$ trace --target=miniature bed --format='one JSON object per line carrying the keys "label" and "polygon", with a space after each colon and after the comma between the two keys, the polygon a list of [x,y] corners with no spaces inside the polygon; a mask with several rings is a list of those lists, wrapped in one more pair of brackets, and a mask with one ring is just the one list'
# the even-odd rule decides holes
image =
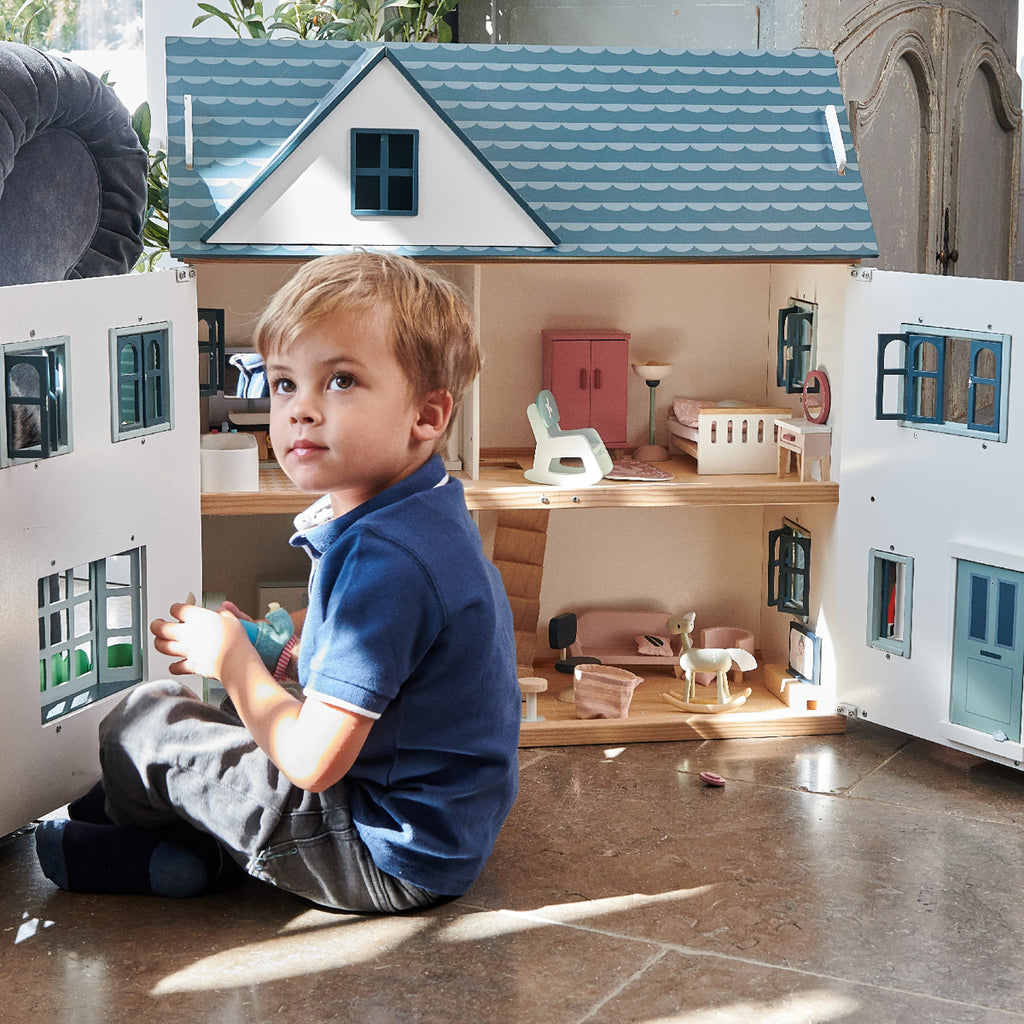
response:
{"label": "miniature bed", "polygon": [[750,406],[733,400],[720,401],[684,398],[676,398],[671,405],[668,419],[669,435],[673,446],[696,459],[699,474],[775,473],[777,469],[777,449],[775,435],[775,420],[793,415],[791,409]]}

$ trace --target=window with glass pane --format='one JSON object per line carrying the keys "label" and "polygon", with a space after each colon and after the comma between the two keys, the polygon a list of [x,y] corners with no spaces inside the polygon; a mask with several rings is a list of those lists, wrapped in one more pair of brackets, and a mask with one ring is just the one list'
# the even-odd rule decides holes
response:
{"label": "window with glass pane", "polygon": [[41,723],[49,723],[143,679],[142,624],[144,620],[141,585],[144,550],[138,548],[48,575],[38,581]]}
{"label": "window with glass pane", "polygon": [[23,33],[27,30],[25,41],[44,50],[62,54],[110,83],[128,109],[133,111],[146,97],[143,0],[55,0],[27,5],[23,0],[0,0],[0,11],[13,27],[18,41],[23,41]]}
{"label": "window with glass pane", "polygon": [[359,215],[379,214],[411,216],[417,214],[418,192],[418,131],[353,129],[351,135],[352,165],[352,213]]}

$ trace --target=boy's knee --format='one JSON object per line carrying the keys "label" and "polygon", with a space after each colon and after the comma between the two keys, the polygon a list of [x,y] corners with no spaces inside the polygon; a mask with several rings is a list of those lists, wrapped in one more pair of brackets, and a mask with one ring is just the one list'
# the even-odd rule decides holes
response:
{"label": "boy's knee", "polygon": [[100,722],[99,731],[101,740],[112,730],[119,730],[128,724],[149,717],[154,708],[166,709],[168,700],[178,700],[199,701],[198,696],[186,686],[173,680],[161,680],[139,684],[133,688]]}

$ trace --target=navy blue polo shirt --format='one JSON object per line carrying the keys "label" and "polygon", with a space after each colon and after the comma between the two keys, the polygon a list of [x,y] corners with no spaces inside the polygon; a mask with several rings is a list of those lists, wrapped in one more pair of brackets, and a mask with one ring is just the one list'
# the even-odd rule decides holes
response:
{"label": "navy blue polo shirt", "polygon": [[292,545],[305,547],[314,562],[299,655],[299,677],[307,695],[376,719],[357,760],[340,784],[346,787],[356,827],[380,870],[438,894],[457,895],[465,891],[482,869],[517,792],[520,703],[511,612],[499,573],[483,553],[478,531],[467,510],[461,483],[448,477],[439,456],[434,456],[410,476],[346,515],[329,520],[330,507],[319,502],[297,518]]}

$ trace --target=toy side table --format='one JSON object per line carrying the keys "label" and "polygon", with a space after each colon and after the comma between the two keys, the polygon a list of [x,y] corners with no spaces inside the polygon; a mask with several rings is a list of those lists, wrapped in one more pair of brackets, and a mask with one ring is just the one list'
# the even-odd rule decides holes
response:
{"label": "toy side table", "polygon": [[810,472],[808,462],[816,458],[819,462],[821,481],[828,482],[830,478],[830,462],[831,430],[830,426],[792,418],[781,418],[776,420],[776,437],[778,448],[778,477],[789,474],[791,455],[795,454],[797,459],[797,469],[801,483],[807,479]]}

